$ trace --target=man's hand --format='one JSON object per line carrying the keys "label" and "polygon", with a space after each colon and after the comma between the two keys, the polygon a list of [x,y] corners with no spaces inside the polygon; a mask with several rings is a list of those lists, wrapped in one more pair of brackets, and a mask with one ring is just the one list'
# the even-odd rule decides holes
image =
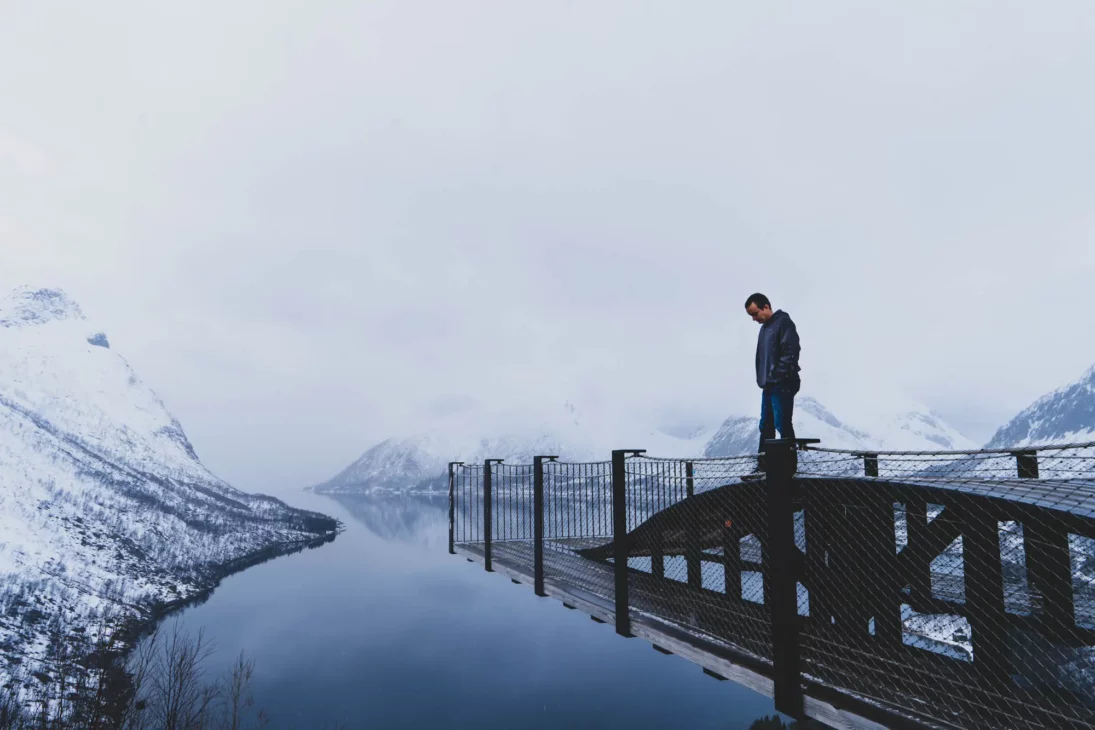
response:
{"label": "man's hand", "polygon": [[772,385],[778,385],[790,378],[795,371],[795,367],[800,353],[800,343],[796,327],[790,320],[786,320],[781,326],[779,334],[779,357],[775,368],[769,380]]}

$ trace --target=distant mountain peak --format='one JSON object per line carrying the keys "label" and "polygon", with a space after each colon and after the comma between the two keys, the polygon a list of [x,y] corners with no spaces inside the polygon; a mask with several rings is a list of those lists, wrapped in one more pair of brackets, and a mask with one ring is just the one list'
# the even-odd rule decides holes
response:
{"label": "distant mountain peak", "polygon": [[[645,449],[649,454],[667,458],[724,457],[756,453],[760,444],[759,414],[733,415],[717,424],[706,422],[702,414],[684,412],[664,413],[648,422],[642,415],[583,411],[567,400],[560,411],[550,405],[545,413],[517,409],[500,420],[461,418],[451,422],[433,422],[428,429],[378,442],[330,479],[307,488],[318,493],[362,493],[376,491],[426,491],[447,489],[447,463],[454,460],[480,465],[485,458],[504,458],[508,464],[528,464],[535,455],[556,454],[564,461],[604,460],[613,449],[625,446]],[[813,396],[798,397],[795,407],[795,430],[799,437],[820,438],[823,447],[842,449],[926,449],[965,446],[964,438],[932,412],[903,409],[887,411],[879,421],[880,430],[861,429],[838,417]]]}
{"label": "distant mountain peak", "polygon": [[663,433],[678,439],[687,440],[695,439],[710,431],[710,427],[704,424],[687,423],[681,424],[671,424],[661,426],[657,429]]}
{"label": "distant mountain peak", "polygon": [[[806,438],[820,438],[822,447],[839,448],[861,448],[872,441],[868,434],[853,427],[842,421],[814,397],[804,395],[795,399],[793,420],[796,436]],[[734,415],[728,418],[706,445],[703,456],[715,458],[744,455],[756,452],[759,448],[759,413],[751,416]]]}
{"label": "distant mountain peak", "polygon": [[795,406],[797,410],[806,412],[812,415],[821,421],[836,428],[842,428],[844,425],[836,416],[817,400],[810,396],[803,396]]}
{"label": "distant mountain peak", "polygon": [[40,325],[55,321],[72,320],[84,320],[84,315],[78,304],[63,290],[42,288],[20,287],[7,296],[0,300],[0,327],[18,327]]}
{"label": "distant mountain peak", "polygon": [[1000,428],[985,447],[997,448],[1095,440],[1095,366],[1091,366],[1078,380],[1058,388],[1040,397]]}
{"label": "distant mountain peak", "polygon": [[[1095,365],[1092,365],[1080,378],[1074,385],[1079,385],[1086,388],[1090,391],[1095,391]],[[1065,390],[1072,386],[1065,386],[1058,388],[1056,392],[1060,392]]]}
{"label": "distant mountain peak", "polygon": [[692,426],[685,430],[687,438],[671,433],[635,418],[628,419],[596,412],[586,418],[587,411],[568,401],[562,409],[550,404],[544,412],[531,409],[508,412],[501,418],[468,419],[445,423],[435,422],[428,428],[386,439],[370,447],[355,461],[328,480],[306,488],[318,493],[359,493],[389,491],[414,491],[447,490],[447,462],[458,460],[470,464],[482,464],[486,458],[502,458],[510,465],[530,464],[536,455],[556,455],[563,461],[585,462],[608,459],[613,448],[637,443],[650,453],[670,457],[700,455],[709,429]]}
{"label": "distant mountain peak", "polygon": [[[952,427],[934,411],[919,408],[905,400],[897,401],[899,409],[872,413],[869,406],[864,418],[854,421],[856,426],[840,418],[814,397],[803,395],[796,399],[793,420],[797,437],[821,439],[821,448],[889,450],[935,450],[972,448],[974,444]],[[704,454],[709,457],[737,456],[755,452],[759,447],[759,414],[750,416],[730,416],[707,444]]]}

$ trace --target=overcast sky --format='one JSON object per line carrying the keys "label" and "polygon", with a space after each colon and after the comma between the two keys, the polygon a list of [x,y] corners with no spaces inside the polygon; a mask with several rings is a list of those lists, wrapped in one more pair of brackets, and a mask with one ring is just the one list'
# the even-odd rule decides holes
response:
{"label": "overcast sky", "polygon": [[712,419],[756,410],[753,358],[757,327],[742,311],[746,295],[760,289],[794,317],[802,333],[804,394],[816,394],[839,416],[873,401],[875,392],[904,388],[979,439],[1038,395],[1077,377],[1095,361],[1092,284],[1095,267],[1095,17],[1088,2],[751,3],[435,1],[308,2],[66,3],[0,2],[0,287],[28,284],[66,288],[182,422],[207,465],[242,488],[276,492],[328,478],[376,440],[486,402],[552,407],[566,400],[665,420]]}

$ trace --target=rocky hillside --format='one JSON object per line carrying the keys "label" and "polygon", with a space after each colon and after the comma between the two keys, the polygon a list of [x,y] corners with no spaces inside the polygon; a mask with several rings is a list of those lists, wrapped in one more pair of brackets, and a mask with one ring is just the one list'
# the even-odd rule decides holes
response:
{"label": "rocky hillside", "polygon": [[1019,413],[1007,423],[1000,427],[986,446],[992,448],[1095,441],[1095,365],[1077,380],[1044,395]]}
{"label": "rocky hillside", "polygon": [[76,303],[60,291],[20,289],[0,302],[0,684],[31,670],[44,655],[51,623],[63,622],[70,630],[92,633],[105,613],[119,618],[114,628],[138,625],[172,604],[201,596],[225,574],[253,561],[335,537],[337,522],[323,515],[294,509],[276,499],[235,490],[204,467],[180,424],[112,346],[107,335],[89,323]]}

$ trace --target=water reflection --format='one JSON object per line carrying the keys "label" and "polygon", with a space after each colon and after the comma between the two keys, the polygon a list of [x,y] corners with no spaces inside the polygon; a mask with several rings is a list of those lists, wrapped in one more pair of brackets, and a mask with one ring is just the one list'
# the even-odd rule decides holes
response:
{"label": "water reflection", "polygon": [[448,532],[448,498],[443,495],[406,495],[381,494],[366,496],[353,496],[341,495],[331,497],[357,521],[374,535],[386,541],[411,544],[432,550],[439,546],[447,546]]}
{"label": "water reflection", "polygon": [[328,546],[268,562],[225,580],[207,602],[182,614],[190,629],[204,628],[218,642],[210,672],[222,673],[242,650],[256,662],[254,697],[272,719],[271,727],[315,728],[341,721],[346,728],[428,727],[435,728],[686,728],[690,730],[747,730],[757,718],[773,713],[771,700],[731,683],[713,681],[687,660],[657,654],[646,641],[624,639],[576,611],[566,611],[553,599],[536,597],[528,586],[520,586],[448,552],[448,496],[326,497],[304,493],[288,499],[296,506],[320,511],[342,520],[347,529]]}

